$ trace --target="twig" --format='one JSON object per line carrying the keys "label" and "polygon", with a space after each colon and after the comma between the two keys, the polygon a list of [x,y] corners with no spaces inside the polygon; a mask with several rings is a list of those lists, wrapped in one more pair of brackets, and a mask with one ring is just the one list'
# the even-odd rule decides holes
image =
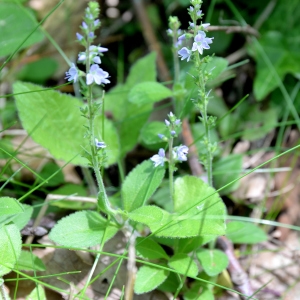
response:
{"label": "twig", "polygon": [[132,300],[134,295],[134,286],[136,277],[137,269],[136,264],[135,247],[135,243],[136,237],[134,233],[132,233],[129,239],[128,257],[127,268],[128,273],[128,278],[125,290],[125,300]]}
{"label": "twig", "polygon": [[211,26],[207,27],[207,31],[224,31],[229,34],[230,33],[234,33],[238,32],[239,33],[243,33],[252,35],[256,37],[259,37],[260,35],[258,31],[254,28],[248,25],[249,26]]}

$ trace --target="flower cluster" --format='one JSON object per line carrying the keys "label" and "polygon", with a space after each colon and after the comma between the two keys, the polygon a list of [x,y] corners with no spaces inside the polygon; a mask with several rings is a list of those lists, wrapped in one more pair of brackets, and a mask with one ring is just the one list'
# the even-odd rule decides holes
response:
{"label": "flower cluster", "polygon": [[158,154],[155,155],[150,158],[153,163],[154,163],[154,167],[160,166],[164,166],[164,162],[167,161],[175,163],[185,161],[187,160],[188,148],[187,146],[183,145],[176,147],[172,148],[173,140],[173,138],[178,135],[177,134],[176,130],[181,126],[181,122],[179,118],[178,120],[175,115],[171,112],[170,112],[168,116],[169,120],[165,119],[165,124],[168,129],[170,133],[169,138],[161,134],[158,134],[159,138],[167,142],[167,141],[171,141],[170,148],[170,152],[172,152],[172,156],[170,160],[168,160],[165,156],[165,150],[161,148],[159,150]]}
{"label": "flower cluster", "polygon": [[205,31],[210,24],[211,23],[201,23],[201,25],[197,25],[197,21],[202,18],[203,14],[202,15],[202,10],[200,10],[201,5],[201,1],[194,0],[190,2],[194,5],[189,7],[188,11],[191,17],[192,21],[193,22],[189,22],[189,29],[194,32],[194,35],[188,33],[184,34],[178,38],[178,42],[181,46],[183,40],[193,37],[193,44],[191,50],[187,47],[182,47],[178,52],[179,57],[183,60],[187,59],[188,62],[191,58],[193,52],[198,51],[202,55],[204,49],[210,49],[209,43],[211,44],[213,38],[206,37]]}
{"label": "flower cluster", "polygon": [[109,79],[109,74],[98,66],[101,64],[101,55],[109,49],[99,46],[91,45],[96,37],[94,33],[95,30],[100,27],[100,20],[96,19],[99,13],[99,8],[92,2],[90,2],[89,6],[86,10],[84,20],[81,27],[83,34],[76,33],[77,39],[82,46],[86,47],[86,51],[79,53],[78,58],[78,63],[84,63],[87,67],[87,73],[82,72],[77,69],[74,63],[71,67],[66,73],[66,77],[65,77],[68,81],[72,81],[76,82],[80,76],[86,76],[86,84],[89,85],[95,83],[99,85],[104,84],[110,83]]}
{"label": "flower cluster", "polygon": [[[180,146],[176,147],[175,147],[172,152],[173,158],[174,161],[177,162],[187,161],[187,155],[189,150],[187,146],[183,145]],[[156,154],[150,158],[153,163],[154,163],[154,167],[160,166],[164,166],[164,162],[169,160],[165,157],[165,150],[162,148],[160,148],[158,152],[158,154]]]}

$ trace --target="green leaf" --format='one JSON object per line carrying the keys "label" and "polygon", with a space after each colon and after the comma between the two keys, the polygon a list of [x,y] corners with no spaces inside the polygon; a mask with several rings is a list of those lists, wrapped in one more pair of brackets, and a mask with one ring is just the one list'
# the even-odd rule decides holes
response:
{"label": "green leaf", "polygon": [[147,160],[140,164],[128,174],[123,184],[121,192],[124,205],[124,209],[129,212],[144,205],[145,201],[149,199],[161,183],[165,173],[165,169],[161,167],[155,168],[150,160]]}
{"label": "green leaf", "polygon": [[223,252],[217,249],[204,249],[204,248],[197,251],[197,257],[199,260],[204,271],[210,276],[215,276],[217,275],[227,268],[228,264],[228,260],[227,255]]}
{"label": "green leaf", "polygon": [[172,96],[172,94],[171,90],[167,88],[163,85],[159,83],[155,82],[143,82],[134,86],[130,91],[128,97],[129,101],[137,105],[152,104],[159,101]]}
{"label": "green leaf", "polygon": [[20,255],[21,251],[21,236],[19,230],[15,224],[9,224],[1,227],[0,230],[0,250],[1,248],[0,255],[0,277],[10,272],[14,267]]}
{"label": "green leaf", "polygon": [[157,53],[153,52],[138,60],[131,68],[128,77],[126,81],[126,87],[131,88],[137,84],[142,82],[149,81],[156,81],[156,54]]}
{"label": "green leaf", "polygon": [[47,300],[46,296],[45,291],[42,285],[37,285],[37,287],[33,289],[31,293],[26,297],[26,300]]}
{"label": "green leaf", "polygon": [[[39,173],[40,177],[46,179],[56,172],[57,172],[55,176],[50,179],[46,182],[44,182],[44,186],[47,187],[54,187],[64,183],[64,175],[61,168],[55,163],[53,162],[49,162],[44,165]],[[42,180],[37,178],[37,182],[41,184]]]}
{"label": "green leaf", "polygon": [[[81,115],[79,108],[82,104],[78,99],[52,90],[36,92],[42,89],[42,87],[27,83],[18,82],[13,85],[14,93],[26,93],[15,96],[20,119],[24,128],[27,132],[31,133],[31,137],[38,143],[49,150],[54,157],[66,161],[72,160],[72,164],[87,164],[87,160],[79,155],[83,152],[82,147],[89,150],[88,140],[83,138],[86,131],[85,125],[87,125],[86,120]],[[107,164],[110,165],[117,162],[119,145],[117,138],[117,134],[111,121],[105,118],[105,141],[107,145]],[[100,138],[101,135],[101,118],[97,118],[95,122],[95,131]]]}
{"label": "green leaf", "polygon": [[[213,165],[214,183],[216,190],[220,188],[239,177],[242,170],[242,167],[243,159],[242,155],[237,154],[233,154],[222,158]],[[238,181],[220,191],[220,195],[225,195],[237,189],[239,185],[239,181]]]}
{"label": "green leaf", "polygon": [[180,282],[176,273],[172,272],[170,272],[168,278],[157,288],[162,291],[171,293],[175,293],[177,289],[180,284]]}
{"label": "green leaf", "polygon": [[166,144],[166,142],[162,142],[162,141],[158,136],[158,134],[162,134],[166,136],[168,136],[169,132],[164,122],[153,121],[155,122],[150,122],[146,124],[145,125],[142,129],[141,134],[141,140],[143,144],[147,147],[152,150],[157,150],[160,148],[164,148]]}
{"label": "green leaf", "polygon": [[24,211],[24,209],[22,205],[16,199],[9,197],[1,197],[0,200],[0,216],[17,214],[25,212]]}
{"label": "green leaf", "polygon": [[[0,29],[1,33],[0,38],[0,57],[8,55],[15,51],[29,34],[32,32],[37,25],[37,23],[32,12],[28,9],[23,8],[22,6],[15,3],[10,3],[1,1],[0,18]],[[23,44],[19,50],[26,48],[36,43],[41,41],[43,39],[43,35],[39,29],[34,32],[28,40]]]}
{"label": "green leaf", "polygon": [[46,268],[42,260],[36,256],[34,254],[27,251],[23,251],[22,249],[21,254],[16,265],[16,268],[19,270],[28,270],[45,271],[46,269]]}
{"label": "green leaf", "polygon": [[215,298],[213,292],[208,288],[203,286],[203,283],[195,282],[189,290],[183,295],[184,299],[185,300],[214,300]]}
{"label": "green leaf", "polygon": [[179,253],[177,254],[176,254],[169,260],[168,265],[179,273],[190,277],[196,277],[199,271],[196,263],[191,257],[184,253]]}
{"label": "green leaf", "polygon": [[165,281],[169,274],[169,271],[157,268],[150,266],[142,266],[137,272],[134,290],[136,294],[140,294],[148,292],[153,290]]}
{"label": "green leaf", "polygon": [[182,238],[178,241],[178,245],[177,252],[180,253],[189,253],[193,251],[206,243],[214,239],[215,237],[216,236],[211,236],[207,235],[209,236],[204,236],[198,237],[200,236],[188,238]]}
{"label": "green leaf", "polygon": [[145,239],[145,238],[138,237],[136,240],[136,245],[137,255],[148,259],[157,259],[162,258],[169,259],[169,258],[165,251],[158,243],[154,241],[150,238]]}
{"label": "green leaf", "polygon": [[254,244],[266,241],[268,238],[266,234],[262,229],[255,225],[251,223],[246,222],[232,221],[227,224],[226,236],[234,243],[239,244]]}
{"label": "green leaf", "polygon": [[22,204],[23,208],[24,208],[24,212],[20,214],[13,216],[14,217],[10,220],[17,226],[19,230],[22,230],[28,223],[32,215],[33,211],[33,207],[29,205],[25,204]]}
{"label": "green leaf", "polygon": [[221,235],[225,233],[225,207],[219,196],[214,189],[205,183],[199,178],[191,176],[185,176],[181,178],[177,178],[174,184],[174,211],[177,213],[183,213],[178,219],[185,219],[185,221],[180,223],[180,226],[183,226],[182,230],[190,234],[184,237],[192,236],[215,235]]}
{"label": "green leaf", "polygon": [[105,234],[104,242],[113,237],[117,233],[118,229],[115,225],[111,224],[98,213],[93,211],[81,211],[72,214],[60,220],[56,225],[51,231],[49,237],[54,242],[64,246],[71,247],[89,247],[94,246],[101,243],[103,235]]}

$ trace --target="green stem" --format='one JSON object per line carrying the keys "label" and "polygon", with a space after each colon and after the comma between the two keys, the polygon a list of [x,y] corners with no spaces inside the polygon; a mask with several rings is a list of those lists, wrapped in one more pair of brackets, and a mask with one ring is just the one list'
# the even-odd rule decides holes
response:
{"label": "green stem", "polygon": [[173,202],[174,191],[173,174],[174,170],[173,155],[173,137],[171,137],[169,141],[169,181],[170,197],[172,204]]}

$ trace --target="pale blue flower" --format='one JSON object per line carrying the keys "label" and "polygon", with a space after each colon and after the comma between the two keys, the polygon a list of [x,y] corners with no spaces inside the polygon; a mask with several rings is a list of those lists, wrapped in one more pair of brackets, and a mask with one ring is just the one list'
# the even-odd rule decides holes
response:
{"label": "pale blue flower", "polygon": [[97,149],[103,148],[101,149],[106,148],[106,146],[105,142],[101,142],[97,140],[99,139],[95,138],[95,145]]}
{"label": "pale blue flower", "polygon": [[182,41],[186,39],[186,37],[184,33],[183,35],[179,36],[178,39],[180,41]]}
{"label": "pale blue flower", "polygon": [[[98,54],[94,52],[90,52],[89,54],[89,58],[90,62],[94,61],[92,62],[99,64],[101,63],[101,60],[99,56],[96,55]],[[84,52],[80,52],[78,55],[78,62],[85,63],[87,58],[86,53]]]}
{"label": "pale blue flower", "polygon": [[193,28],[195,27],[195,24],[193,22],[189,22],[190,27]]}
{"label": "pale blue flower", "polygon": [[94,38],[95,37],[94,32],[89,32],[88,37],[90,38]]}
{"label": "pale blue flower", "polygon": [[198,10],[200,11],[196,11],[198,12],[196,13],[198,17],[200,17],[202,13],[202,10]]}
{"label": "pale blue flower", "polygon": [[168,29],[167,32],[167,34],[172,35],[173,31],[170,29]]}
{"label": "pale blue flower", "polygon": [[99,25],[100,24],[100,20],[98,19],[97,18],[94,22],[94,25],[95,27]]}
{"label": "pale blue flower", "polygon": [[205,29],[210,26],[210,23],[204,23],[200,25],[204,28],[202,29]]}
{"label": "pale blue flower", "polygon": [[198,51],[202,56],[203,52],[203,49],[210,49],[209,44],[211,44],[213,38],[208,38],[206,37],[206,33],[202,31],[198,31],[198,34],[195,36],[193,45],[192,50],[193,51]]}
{"label": "pale blue flower", "polygon": [[98,53],[102,53],[108,51],[108,48],[102,47],[98,46],[100,47],[97,47]]}
{"label": "pale blue flower", "polygon": [[191,12],[194,11],[194,7],[192,6],[189,7],[189,8]]}
{"label": "pale blue flower", "polygon": [[178,160],[179,161],[185,161],[187,160],[187,156],[185,155],[187,155],[189,150],[187,146],[183,145],[182,145],[178,147],[175,147],[173,151],[173,155],[174,159]]}
{"label": "pale blue flower", "polygon": [[82,25],[83,30],[84,29],[88,29],[88,26],[83,20]]}
{"label": "pale blue flower", "polygon": [[67,81],[71,81],[74,80],[74,82],[76,82],[79,76],[78,70],[73,62],[72,65],[70,69],[68,69],[70,70],[66,72],[66,76],[65,78],[69,80]]}
{"label": "pale blue flower", "polygon": [[176,135],[176,131],[173,130],[170,132],[172,136],[175,136]]}
{"label": "pale blue flower", "polygon": [[174,123],[176,124],[174,125],[178,125],[176,126],[180,125],[181,121],[180,119],[176,119]]}
{"label": "pale blue flower", "polygon": [[160,148],[158,154],[155,155],[150,158],[150,160],[154,163],[154,167],[160,166],[164,166],[165,156],[165,150],[162,148]]}
{"label": "pale blue flower", "polygon": [[164,137],[164,135],[162,134],[158,134],[158,137],[161,139],[165,138]]}
{"label": "pale blue flower", "polygon": [[84,38],[83,37],[80,33],[76,33],[76,36],[79,41],[80,41]]}
{"label": "pale blue flower", "polygon": [[166,126],[170,126],[170,122],[167,120],[165,120],[165,122]]}
{"label": "pale blue flower", "polygon": [[87,85],[91,85],[94,82],[99,85],[102,84],[106,84],[111,82],[107,79],[109,76],[108,72],[106,72],[102,69],[96,64],[93,64],[90,69],[90,71],[86,76],[86,81]]}
{"label": "pale blue flower", "polygon": [[183,47],[182,49],[178,51],[179,56],[181,56],[181,60],[185,60],[187,57],[187,61],[189,61],[191,57],[192,53],[193,52],[186,47]]}

